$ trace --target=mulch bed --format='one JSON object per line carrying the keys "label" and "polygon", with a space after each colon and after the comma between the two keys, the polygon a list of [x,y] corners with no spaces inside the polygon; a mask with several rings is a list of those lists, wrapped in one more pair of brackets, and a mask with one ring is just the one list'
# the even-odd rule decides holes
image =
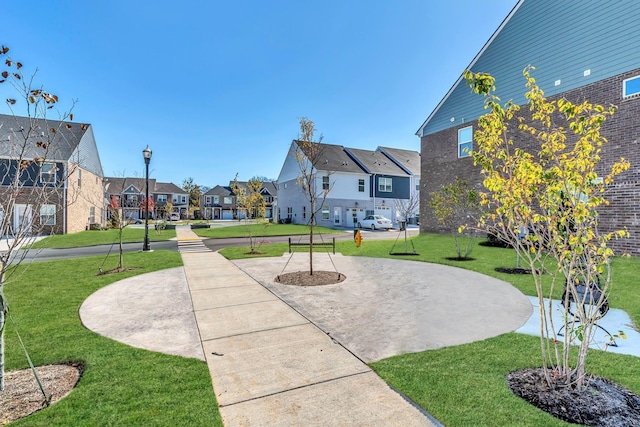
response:
{"label": "mulch bed", "polygon": [[324,271],[314,271],[312,276],[309,271],[297,271],[299,272],[284,273],[277,276],[274,280],[276,282],[288,285],[301,286],[318,286],[334,284],[342,282],[346,279],[345,275],[338,272]]}
{"label": "mulch bed", "polygon": [[5,388],[0,394],[0,426],[11,422],[25,417],[46,407],[45,401],[49,400],[48,404],[53,404],[68,395],[80,380],[84,370],[84,364],[80,362],[76,363],[70,363],[41,366],[35,368],[47,394],[47,399],[42,393],[31,369],[24,369],[5,373]]}
{"label": "mulch bed", "polygon": [[624,427],[631,426],[640,426],[640,396],[629,390],[605,378],[590,376],[587,387],[581,391],[565,386],[562,379],[555,377],[555,383],[549,385],[544,376],[542,368],[531,368],[512,372],[507,375],[507,383],[512,392],[526,401],[558,418],[568,422],[590,426]]}
{"label": "mulch bed", "polygon": [[531,269],[519,268],[508,268],[499,267],[495,268],[495,271],[503,273],[512,274],[528,274],[526,275],[532,274],[532,270]]}

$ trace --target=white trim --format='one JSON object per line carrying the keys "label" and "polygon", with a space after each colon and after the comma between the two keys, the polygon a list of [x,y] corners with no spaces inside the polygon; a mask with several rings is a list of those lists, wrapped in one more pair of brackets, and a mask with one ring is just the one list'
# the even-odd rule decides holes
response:
{"label": "white trim", "polygon": [[633,97],[640,94],[640,90],[631,94],[627,94],[626,91],[626,82],[633,80],[638,80],[640,79],[640,75],[639,75],[626,79],[623,80],[622,89],[622,97],[624,98],[628,98]]}
{"label": "white trim", "polygon": [[[461,145],[471,143],[472,147],[471,149],[473,149],[473,126],[471,125],[472,126],[468,126],[461,128],[457,129],[457,154],[458,158],[465,158],[470,157],[471,153],[462,153],[461,149]],[[466,131],[468,129],[472,130],[471,131],[471,139],[469,140],[461,141],[461,139],[460,135],[462,131]]]}
{"label": "white trim", "polygon": [[[479,52],[473,59],[470,64],[466,68],[467,70],[471,70],[475,64],[490,45],[518,10],[525,0],[519,0],[518,2],[485,44]],[[463,79],[462,73],[453,85],[420,127],[416,133],[416,136],[422,137],[424,127],[428,124],[431,119],[439,110]]]}

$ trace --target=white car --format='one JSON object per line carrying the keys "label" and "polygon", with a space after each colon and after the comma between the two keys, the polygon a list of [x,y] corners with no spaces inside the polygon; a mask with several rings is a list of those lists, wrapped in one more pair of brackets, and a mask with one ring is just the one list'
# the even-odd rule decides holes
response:
{"label": "white car", "polygon": [[359,221],[358,224],[359,228],[370,228],[371,230],[382,229],[389,229],[393,228],[391,220],[381,215],[370,215]]}
{"label": "white car", "polygon": [[170,221],[179,221],[180,219],[180,215],[175,213],[170,215]]}

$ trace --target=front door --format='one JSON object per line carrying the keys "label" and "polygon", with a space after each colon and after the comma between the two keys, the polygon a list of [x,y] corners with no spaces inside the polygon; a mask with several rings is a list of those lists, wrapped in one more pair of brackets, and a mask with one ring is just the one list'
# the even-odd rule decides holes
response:
{"label": "front door", "polygon": [[340,226],[342,223],[342,207],[334,207],[334,225]]}
{"label": "front door", "polygon": [[16,204],[14,207],[14,232],[16,235],[25,233],[30,234],[32,230],[32,209],[30,205],[20,204]]}

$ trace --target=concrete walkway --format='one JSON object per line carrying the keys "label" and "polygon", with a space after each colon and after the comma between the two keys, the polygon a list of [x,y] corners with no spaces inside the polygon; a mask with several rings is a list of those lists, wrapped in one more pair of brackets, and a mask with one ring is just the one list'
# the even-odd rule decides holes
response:
{"label": "concrete walkway", "polygon": [[[275,426],[312,425],[337,426],[354,425],[381,425],[424,426],[433,425],[427,417],[393,390],[363,363],[302,316],[219,254],[211,252],[189,252],[182,255],[197,322],[207,363],[211,371],[214,390],[225,425]],[[195,234],[190,230],[178,228],[178,240],[193,238]]]}
{"label": "concrete walkway", "polygon": [[438,423],[392,389],[363,363],[396,354],[470,342],[517,329],[531,316],[531,305],[525,296],[504,282],[460,269],[406,261],[334,256],[332,264],[326,257],[318,256],[316,270],[336,268],[348,277],[342,284],[307,288],[275,284],[273,278],[284,271],[295,271],[307,261],[306,257],[265,258],[232,262],[200,245],[191,229],[178,227],[177,234],[185,267],[147,274],[118,282],[100,290],[85,301],[79,312],[83,323],[92,330],[135,346],[207,360],[223,420],[226,426],[315,426],[430,426]]}

